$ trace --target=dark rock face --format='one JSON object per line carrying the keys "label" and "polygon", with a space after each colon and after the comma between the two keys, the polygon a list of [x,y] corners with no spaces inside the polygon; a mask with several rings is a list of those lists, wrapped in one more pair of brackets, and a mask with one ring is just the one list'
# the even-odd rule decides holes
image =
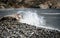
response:
{"label": "dark rock face", "polygon": [[39,8],[44,9],[55,8],[55,9],[60,8],[60,0],[0,0],[0,8]]}
{"label": "dark rock face", "polygon": [[8,21],[6,20],[11,21],[13,21],[11,20],[17,21],[17,19],[12,17],[2,17],[0,20],[1,21]]}
{"label": "dark rock face", "polygon": [[[20,23],[20,22],[18,22],[17,20],[10,20],[10,19],[13,19],[13,18],[10,18],[10,19],[7,18],[7,19],[6,18],[4,18],[5,20],[3,21],[2,18],[0,19],[1,21],[0,21],[0,38],[60,38],[60,32],[56,30],[46,29],[45,28],[35,27],[36,26],[29,25],[24,23]],[[7,19],[8,19],[8,20]],[[10,21],[9,21],[10,20]]]}

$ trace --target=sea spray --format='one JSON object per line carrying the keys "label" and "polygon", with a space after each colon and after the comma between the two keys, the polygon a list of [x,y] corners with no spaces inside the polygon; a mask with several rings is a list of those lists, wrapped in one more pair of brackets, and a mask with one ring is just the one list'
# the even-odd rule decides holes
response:
{"label": "sea spray", "polygon": [[45,24],[43,18],[44,17],[41,17],[39,18],[36,12],[35,10],[35,12],[31,11],[20,11],[17,13],[20,13],[23,17],[24,18],[20,19],[20,22],[25,23],[32,25],[38,26],[38,27]]}
{"label": "sea spray", "polygon": [[43,16],[38,16],[37,11],[18,11],[18,14],[22,15],[22,17],[19,22],[28,24],[33,25],[38,27],[47,28],[45,29],[50,29],[55,30],[53,29],[57,30],[59,30],[52,27],[50,27],[46,25],[46,21],[45,21]]}

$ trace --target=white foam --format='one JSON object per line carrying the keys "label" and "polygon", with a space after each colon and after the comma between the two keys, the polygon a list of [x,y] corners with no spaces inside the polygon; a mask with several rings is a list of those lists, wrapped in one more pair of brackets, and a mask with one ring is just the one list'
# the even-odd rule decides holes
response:
{"label": "white foam", "polygon": [[19,22],[28,24],[33,25],[38,27],[47,28],[45,29],[50,29],[55,30],[53,29],[57,30],[59,30],[52,27],[47,27],[46,25],[46,21],[45,21],[43,16],[38,16],[36,12],[37,11],[33,12],[35,11],[19,11],[17,12],[23,16],[22,20],[21,18]]}
{"label": "white foam", "polygon": [[32,25],[39,26],[45,24],[44,22],[43,24],[43,17],[40,17],[40,19],[35,11],[33,14],[33,11],[22,11],[24,12],[21,11],[17,12],[23,15],[23,18],[19,20],[21,21],[19,22],[26,23]]}

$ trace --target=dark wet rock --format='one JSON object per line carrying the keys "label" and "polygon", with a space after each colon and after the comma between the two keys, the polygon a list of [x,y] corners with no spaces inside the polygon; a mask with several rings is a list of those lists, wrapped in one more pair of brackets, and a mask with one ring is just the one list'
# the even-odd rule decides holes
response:
{"label": "dark wet rock", "polygon": [[17,19],[12,17],[2,17],[1,19],[0,17],[0,21],[8,21],[6,20],[10,21],[14,21],[12,20],[17,21]]}
{"label": "dark wet rock", "polygon": [[[11,20],[11,19],[14,19],[14,18],[8,18],[6,19],[4,16],[5,20],[3,21],[2,19],[0,19],[1,21],[0,21],[0,38],[60,38],[60,32],[58,30],[45,29],[46,28],[36,27],[36,26],[29,25],[25,23],[20,23],[20,22],[18,22],[17,20]],[[7,19],[9,19],[7,20]],[[10,21],[9,21],[10,20]]]}

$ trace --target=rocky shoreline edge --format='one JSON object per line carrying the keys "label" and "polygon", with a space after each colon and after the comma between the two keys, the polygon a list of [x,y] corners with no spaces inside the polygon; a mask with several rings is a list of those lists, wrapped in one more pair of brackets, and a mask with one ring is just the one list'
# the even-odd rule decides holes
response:
{"label": "rocky shoreline edge", "polygon": [[29,25],[25,23],[21,23],[17,21],[17,19],[11,17],[7,17],[5,18],[1,18],[0,21],[0,38],[60,38],[60,32],[57,30],[53,30],[49,29],[41,28],[35,26]]}

